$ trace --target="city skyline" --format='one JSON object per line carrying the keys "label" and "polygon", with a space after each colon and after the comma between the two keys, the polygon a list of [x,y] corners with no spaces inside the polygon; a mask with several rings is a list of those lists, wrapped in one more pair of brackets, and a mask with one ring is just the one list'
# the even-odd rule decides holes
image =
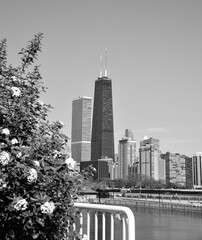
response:
{"label": "city skyline", "polygon": [[160,149],[163,153],[167,152],[185,154],[189,156],[197,152],[202,152],[202,113],[199,105],[202,101],[202,96],[200,90],[202,86],[202,33],[201,29],[202,15],[202,1],[196,1],[180,0],[176,1],[144,0],[140,1],[130,0],[123,1],[117,0],[115,4],[113,0],[96,1],[90,0],[83,1],[49,0],[29,2],[24,0],[13,1],[9,0],[1,0],[0,19],[1,28],[0,39],[7,38],[8,62],[16,66],[20,58],[17,54],[38,31],[44,33],[42,52],[38,57],[37,64],[41,65],[41,72],[44,85],[48,88],[47,93],[42,96],[42,100],[55,107],[49,115],[51,121],[59,120],[65,123],[64,133],[71,137],[71,101],[79,96],[86,96],[93,97],[95,79],[99,76],[100,68],[100,56],[107,46],[108,52],[107,70],[109,78],[112,78],[115,145],[116,153],[118,148],[118,140],[120,140],[125,129],[131,129],[138,146],[144,135],[160,140]]}

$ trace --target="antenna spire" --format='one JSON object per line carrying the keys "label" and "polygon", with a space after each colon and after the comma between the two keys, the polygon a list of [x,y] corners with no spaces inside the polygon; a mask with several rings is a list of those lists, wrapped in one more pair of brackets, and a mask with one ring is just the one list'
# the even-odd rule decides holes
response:
{"label": "antenna spire", "polygon": [[105,49],[105,67],[104,76],[107,77],[107,46]]}
{"label": "antenna spire", "polygon": [[100,77],[101,79],[103,74],[102,71],[102,55],[100,55]]}

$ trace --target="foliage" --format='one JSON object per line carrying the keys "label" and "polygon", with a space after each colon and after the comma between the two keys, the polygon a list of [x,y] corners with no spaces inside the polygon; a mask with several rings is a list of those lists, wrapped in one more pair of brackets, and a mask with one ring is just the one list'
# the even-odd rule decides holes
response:
{"label": "foliage", "polygon": [[158,181],[157,181],[153,179],[146,178],[145,176],[138,176],[136,177],[138,178],[125,180],[121,179],[113,180],[113,182],[114,183],[110,184],[118,188],[140,188],[153,189],[164,188],[165,186],[164,182],[160,180]]}
{"label": "foliage", "polygon": [[41,77],[38,66],[33,66],[38,54],[41,50],[41,42],[43,35],[39,33],[29,42],[28,46],[20,51],[21,63],[20,67],[7,66],[7,60],[6,41],[5,39],[0,42],[0,240],[14,240],[33,239],[42,240],[46,239],[55,240],[69,239],[72,234],[76,234],[73,230],[73,223],[75,219],[75,215],[73,207],[73,203],[77,197],[77,192],[82,185],[87,176],[80,175],[76,168],[75,162],[65,153],[65,149],[68,139],[62,132],[63,123],[59,121],[51,123],[47,120],[48,114],[51,106],[42,102],[39,95],[46,90],[41,81]]}

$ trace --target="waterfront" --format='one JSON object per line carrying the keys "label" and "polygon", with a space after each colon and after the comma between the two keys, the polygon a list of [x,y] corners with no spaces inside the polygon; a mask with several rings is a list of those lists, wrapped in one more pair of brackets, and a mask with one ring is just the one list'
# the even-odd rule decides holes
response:
{"label": "waterfront", "polygon": [[[194,212],[178,211],[163,209],[136,208],[131,208],[134,212],[136,223],[136,240],[200,240],[202,235],[202,214],[200,213]],[[116,240],[121,239],[117,237],[121,234],[117,234]]]}
{"label": "waterfront", "polygon": [[[135,232],[136,240],[201,240],[202,232],[202,212],[190,211],[183,211],[171,209],[166,209],[150,208],[138,206],[139,207],[130,207],[134,214],[135,218],[135,226],[134,230]],[[114,232],[116,240],[122,240],[122,219],[119,214],[115,214],[114,222],[115,226]],[[110,239],[111,226],[110,219],[110,214],[106,214],[106,230],[105,228],[106,236],[105,234],[106,240]],[[102,214],[100,213],[98,217],[98,227],[99,225],[98,234],[98,239],[102,239]],[[95,234],[94,225],[94,214],[92,211],[91,238],[92,240]],[[86,217],[84,220],[84,226],[86,221]]]}
{"label": "waterfront", "polygon": [[[151,202],[144,199],[135,200],[123,198],[117,202],[117,199],[111,202],[111,204],[118,204],[128,206],[132,209],[135,216],[135,222],[136,240],[200,240],[202,235],[202,213],[200,203],[199,206],[195,207],[190,203],[181,201],[181,204],[178,200],[174,200],[170,203],[166,200],[159,202],[158,199],[151,201]],[[121,234],[118,230],[116,233],[116,239],[121,240]],[[116,229],[120,229],[119,224],[116,220]],[[105,200],[106,204],[110,204],[110,201]]]}

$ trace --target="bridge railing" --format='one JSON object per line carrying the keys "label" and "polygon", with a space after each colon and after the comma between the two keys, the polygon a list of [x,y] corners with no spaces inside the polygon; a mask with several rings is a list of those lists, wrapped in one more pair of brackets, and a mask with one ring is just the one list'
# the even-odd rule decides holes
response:
{"label": "bridge railing", "polygon": [[[131,209],[127,207],[123,206],[108,205],[102,204],[77,203],[74,203],[74,206],[80,210],[80,214],[79,223],[77,223],[75,227],[79,230],[80,235],[87,235],[88,240],[115,240],[115,231],[119,230],[119,231],[123,235],[119,238],[122,240],[135,240],[135,218],[133,213]],[[106,214],[110,217],[110,236],[106,239],[106,229],[108,226],[106,226]],[[121,229],[116,229],[115,224],[115,220],[118,218],[121,222]],[[92,234],[91,228],[95,229]],[[101,223],[100,225],[100,220],[97,220],[101,218]],[[101,231],[99,229],[101,225]],[[85,223],[84,221],[85,218]]]}

